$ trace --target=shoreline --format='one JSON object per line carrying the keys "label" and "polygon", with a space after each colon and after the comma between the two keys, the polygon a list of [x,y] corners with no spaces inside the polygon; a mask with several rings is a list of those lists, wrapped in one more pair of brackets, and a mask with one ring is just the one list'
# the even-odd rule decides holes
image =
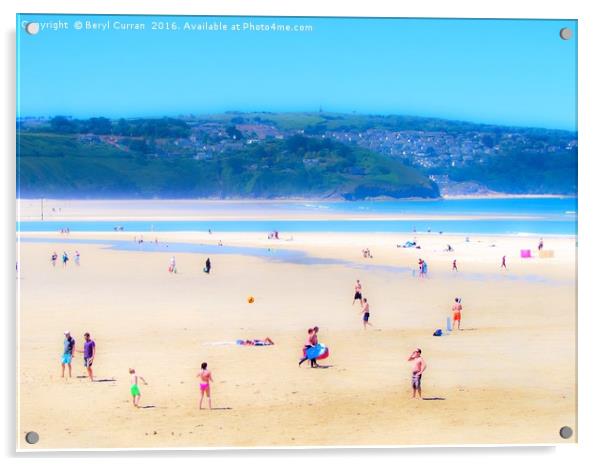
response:
{"label": "shoreline", "polygon": [[[476,242],[484,240],[493,240],[497,238],[537,238],[541,237],[549,239],[577,240],[578,234],[540,233],[531,233],[523,232],[511,233],[447,232],[440,234],[436,232],[427,233],[423,231],[411,232],[403,232],[373,231],[369,232],[339,231],[328,232],[316,231],[291,231],[284,232],[284,236],[280,240],[274,240],[276,245],[290,242],[284,237],[287,235],[320,235],[327,234],[349,236],[372,234],[395,237],[410,236],[426,239],[437,239],[445,240],[446,237],[461,238],[468,236],[473,239],[469,242]],[[71,239],[76,240],[78,236],[117,235],[159,235],[163,236],[178,235],[193,236],[204,235],[208,232],[201,230],[154,231],[144,230],[102,231],[72,231],[66,236],[55,230],[35,231],[26,231],[16,230],[17,242],[22,237],[42,237],[52,240],[60,239],[67,241]],[[240,234],[245,235],[264,235],[265,231],[247,231],[241,232],[231,231],[219,232],[212,233],[216,237]],[[50,234],[60,235],[56,238],[45,236]]]}
{"label": "shoreline", "polygon": [[[570,201],[560,206],[540,209],[532,206],[504,206],[460,205],[456,207],[453,202],[479,199],[473,197],[467,198],[427,200],[373,201],[293,200],[201,200],[197,199],[177,200],[74,200],[38,199],[34,200],[18,199],[16,205],[17,221],[28,222],[39,222],[48,221],[61,222],[80,221],[84,222],[169,221],[292,221],[400,221],[411,222],[462,221],[521,221],[572,220],[571,215],[576,217],[577,207]],[[549,199],[558,197],[532,197],[532,199]],[[496,196],[481,199],[502,199]]]}

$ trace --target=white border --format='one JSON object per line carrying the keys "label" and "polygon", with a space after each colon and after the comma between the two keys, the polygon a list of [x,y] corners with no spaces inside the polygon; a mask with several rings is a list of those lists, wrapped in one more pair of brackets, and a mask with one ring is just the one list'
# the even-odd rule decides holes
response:
{"label": "white border", "polygon": [[[470,0],[443,0],[401,1],[371,0],[363,2],[335,0],[271,1],[228,0],[214,1],[172,0],[168,1],[92,0],[80,4],[65,0],[45,1],[10,0],[2,2],[3,46],[3,82],[2,141],[4,141],[4,203],[2,257],[14,259],[14,141],[14,25],[16,12],[176,14],[331,16],[469,17],[492,18],[558,18],[579,20],[579,142],[580,149],[579,186],[579,385],[579,444],[555,447],[462,448],[432,447],[420,449],[412,446],[402,450],[395,448],[293,449],[219,451],[163,450],[137,454],[115,450],[101,450],[85,462],[94,464],[121,455],[130,461],[160,464],[167,458],[199,457],[214,462],[219,459],[267,464],[285,461],[292,464],[343,459],[360,462],[373,459],[383,462],[416,461],[480,464],[485,460],[494,465],[521,458],[535,464],[589,464],[597,454],[600,404],[599,363],[594,356],[601,354],[599,333],[602,329],[598,300],[594,300],[597,284],[596,267],[602,263],[600,251],[600,223],[596,214],[597,200],[602,198],[600,184],[602,149],[600,143],[600,92],[598,83],[602,82],[599,59],[602,25],[600,15],[593,1],[536,1],[512,0],[489,2]],[[10,315],[14,307],[14,260],[7,260],[7,267],[2,268],[6,350],[2,363],[5,368],[5,419],[9,425],[3,425],[5,455],[14,457],[15,445],[14,363],[15,321]],[[67,452],[56,454],[40,452],[37,456],[53,463],[64,455],[79,461],[93,454],[88,450],[84,453]]]}

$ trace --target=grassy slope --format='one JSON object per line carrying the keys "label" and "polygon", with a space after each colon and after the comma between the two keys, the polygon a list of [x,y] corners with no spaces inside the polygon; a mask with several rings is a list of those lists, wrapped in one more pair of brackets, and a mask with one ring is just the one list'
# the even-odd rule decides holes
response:
{"label": "grassy slope", "polygon": [[402,197],[437,197],[438,193],[436,186],[418,172],[379,154],[333,142],[297,137],[250,146],[241,151],[210,160],[198,161],[185,157],[155,158],[117,148],[109,144],[89,144],[78,141],[77,136],[36,133],[23,133],[18,138],[18,184],[21,196],[65,196],[98,197],[120,196],[141,197],[277,197],[330,196],[354,199],[379,196]]}

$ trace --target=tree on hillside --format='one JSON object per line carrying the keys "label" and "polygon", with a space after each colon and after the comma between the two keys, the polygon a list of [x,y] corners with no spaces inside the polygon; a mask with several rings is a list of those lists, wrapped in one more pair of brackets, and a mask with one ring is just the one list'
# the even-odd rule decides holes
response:
{"label": "tree on hillside", "polygon": [[56,116],[50,120],[50,126],[52,131],[58,133],[76,133],[78,129],[78,125],[73,121],[64,116]]}

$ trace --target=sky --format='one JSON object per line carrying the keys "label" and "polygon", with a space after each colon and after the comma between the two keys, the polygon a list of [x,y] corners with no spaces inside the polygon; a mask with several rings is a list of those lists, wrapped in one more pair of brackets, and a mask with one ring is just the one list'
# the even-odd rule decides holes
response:
{"label": "sky", "polygon": [[[218,113],[226,111],[319,111],[371,114],[398,114],[445,118],[483,123],[577,130],[577,22],[573,20],[344,19],[338,18],[182,17],[64,15],[17,15],[17,117],[67,115],[79,118],[102,116],[113,118]],[[227,30],[198,30],[199,26],[221,22]],[[306,32],[271,30],[271,24],[291,28],[305,26]],[[562,40],[558,31],[566,26],[574,32],[571,40]],[[23,26],[31,21],[39,25],[38,34],[28,34]],[[143,24],[144,30],[122,30],[128,24]],[[88,29],[95,22],[99,29]],[[76,29],[79,20],[83,28]]]}

